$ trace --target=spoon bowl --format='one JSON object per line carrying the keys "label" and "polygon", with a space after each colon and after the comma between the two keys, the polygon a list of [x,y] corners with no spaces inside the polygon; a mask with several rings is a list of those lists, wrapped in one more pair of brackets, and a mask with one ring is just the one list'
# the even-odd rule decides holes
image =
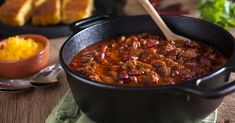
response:
{"label": "spoon bowl", "polygon": [[35,87],[42,87],[51,86],[58,83],[58,81],[59,83],[58,76],[63,69],[62,68],[60,64],[55,64],[57,65],[48,66],[50,67],[41,70],[41,72],[40,72],[34,76],[33,77],[31,80],[31,85]]}
{"label": "spoon bowl", "polygon": [[0,92],[20,92],[28,90],[32,88],[32,87],[28,80],[24,79],[20,79],[22,80],[6,80],[0,81]]}

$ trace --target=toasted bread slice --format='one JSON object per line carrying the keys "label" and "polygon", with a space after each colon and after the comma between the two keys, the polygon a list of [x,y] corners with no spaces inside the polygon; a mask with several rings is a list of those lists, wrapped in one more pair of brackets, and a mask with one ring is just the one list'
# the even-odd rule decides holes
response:
{"label": "toasted bread slice", "polygon": [[42,25],[46,26],[44,25],[56,24],[60,23],[61,19],[61,1],[59,0],[46,0],[46,1],[34,10],[32,17],[32,23],[35,25]]}
{"label": "toasted bread slice", "polygon": [[0,22],[6,24],[8,24],[14,26],[23,26],[29,18],[30,15],[32,10],[32,0],[6,0],[4,4],[0,7]]}
{"label": "toasted bread slice", "polygon": [[87,18],[87,17],[91,16],[93,8],[93,5],[94,1],[92,0],[63,0],[62,7],[62,21],[65,23],[71,23],[77,21],[81,19]]}

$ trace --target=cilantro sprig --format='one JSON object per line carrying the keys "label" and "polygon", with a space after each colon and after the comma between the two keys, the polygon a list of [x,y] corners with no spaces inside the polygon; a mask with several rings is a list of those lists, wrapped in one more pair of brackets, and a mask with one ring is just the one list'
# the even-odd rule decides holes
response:
{"label": "cilantro sprig", "polygon": [[231,28],[229,27],[234,27],[235,25],[235,3],[229,0],[199,0],[198,4],[198,8],[201,14],[201,18],[219,25],[228,30]]}

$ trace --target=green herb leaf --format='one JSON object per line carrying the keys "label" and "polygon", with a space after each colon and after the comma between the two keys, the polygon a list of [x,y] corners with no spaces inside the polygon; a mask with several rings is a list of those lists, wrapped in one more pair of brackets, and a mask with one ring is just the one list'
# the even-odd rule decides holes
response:
{"label": "green herb leaf", "polygon": [[199,0],[198,4],[198,8],[201,13],[201,18],[219,25],[221,26],[227,30],[229,30],[231,26],[232,27],[235,26],[235,3],[231,2],[233,1],[225,0]]}

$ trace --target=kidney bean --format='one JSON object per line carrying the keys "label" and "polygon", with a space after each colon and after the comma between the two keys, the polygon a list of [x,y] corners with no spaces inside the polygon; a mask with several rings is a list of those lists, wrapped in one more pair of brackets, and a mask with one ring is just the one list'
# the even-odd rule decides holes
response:
{"label": "kidney bean", "polygon": [[191,63],[190,61],[189,63],[185,63],[184,66],[185,66],[190,69],[191,69],[192,72],[196,73],[200,73],[201,70],[200,69],[199,65],[198,65],[194,62]]}
{"label": "kidney bean", "polygon": [[174,77],[179,75],[180,73],[178,69],[177,71],[177,69],[173,67],[171,70],[171,76]]}
{"label": "kidney bean", "polygon": [[100,63],[101,62],[105,59],[105,53],[101,52],[103,53],[97,53],[95,56],[95,60]]}
{"label": "kidney bean", "polygon": [[144,72],[139,70],[132,70],[128,71],[128,74],[131,76],[139,76],[144,74]]}
{"label": "kidney bean", "polygon": [[221,55],[217,54],[216,53],[214,61],[216,65],[220,65],[225,63],[226,60],[225,60]]}
{"label": "kidney bean", "polygon": [[203,56],[200,58],[200,62],[206,66],[209,67],[213,66],[212,65],[211,61],[209,60],[210,59],[205,56]]}
{"label": "kidney bean", "polygon": [[192,62],[187,62],[189,63],[185,63],[184,66],[188,67],[192,67],[198,65],[196,63]]}
{"label": "kidney bean", "polygon": [[179,53],[180,52],[176,49],[173,50],[168,52],[167,54],[170,55],[177,56]]}
{"label": "kidney bean", "polygon": [[130,60],[131,56],[129,53],[125,53],[122,57],[123,60],[126,61]]}
{"label": "kidney bean", "polygon": [[184,41],[184,47],[187,48],[199,48],[201,46],[197,43],[192,41]]}
{"label": "kidney bean", "polygon": [[217,65],[220,65],[225,63],[225,59],[221,57],[218,57],[216,60]]}
{"label": "kidney bean", "polygon": [[196,73],[192,72],[184,71],[185,72],[181,72],[180,75],[181,79],[184,80],[192,80],[195,74]]}
{"label": "kidney bean", "polygon": [[128,72],[127,71],[123,71],[119,74],[119,78],[122,80],[128,80],[129,78]]}
{"label": "kidney bean", "polygon": [[192,73],[193,71],[198,77],[201,73],[201,69],[197,66],[193,66],[191,69]]}
{"label": "kidney bean", "polygon": [[184,47],[189,48],[191,48],[190,41],[184,41]]}

